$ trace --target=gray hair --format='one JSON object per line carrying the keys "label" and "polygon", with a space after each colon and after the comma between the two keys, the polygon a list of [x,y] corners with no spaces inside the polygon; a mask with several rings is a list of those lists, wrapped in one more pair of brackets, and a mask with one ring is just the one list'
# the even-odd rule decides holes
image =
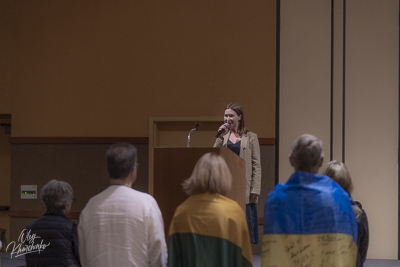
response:
{"label": "gray hair", "polygon": [[67,206],[72,204],[73,198],[73,190],[69,183],[64,181],[60,181],[53,179],[46,184],[41,190],[40,195],[41,200],[45,204],[48,211],[57,213],[63,211]]}
{"label": "gray hair", "polygon": [[301,171],[311,172],[315,167],[319,167],[320,161],[323,155],[322,141],[316,137],[312,135],[308,134],[304,134],[300,136],[293,142],[291,150],[291,161],[296,171],[298,170]]}

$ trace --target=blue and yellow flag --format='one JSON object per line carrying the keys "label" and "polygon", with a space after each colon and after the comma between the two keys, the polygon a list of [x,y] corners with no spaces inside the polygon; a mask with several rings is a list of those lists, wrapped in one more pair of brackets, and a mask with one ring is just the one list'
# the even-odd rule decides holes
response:
{"label": "blue and yellow flag", "polygon": [[251,246],[246,218],[244,212],[236,202],[228,198],[218,194],[196,194],[191,196],[180,205],[176,210],[170,226],[168,242],[168,266],[178,266],[237,267],[252,266],[252,257]]}
{"label": "blue and yellow flag", "polygon": [[286,184],[278,184],[273,191],[269,194],[265,204],[264,213],[264,231],[262,249],[262,267],[306,267],[329,266],[352,267],[356,266],[357,250],[357,224],[351,204],[351,197],[339,185],[327,176],[297,171],[290,178]]}

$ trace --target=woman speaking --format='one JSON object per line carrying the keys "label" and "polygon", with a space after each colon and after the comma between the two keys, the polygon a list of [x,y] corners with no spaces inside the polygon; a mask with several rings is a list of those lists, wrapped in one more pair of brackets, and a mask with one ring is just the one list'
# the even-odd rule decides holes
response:
{"label": "woman speaking", "polygon": [[257,209],[256,205],[261,187],[261,174],[260,149],[257,134],[248,130],[245,125],[244,114],[241,106],[236,103],[230,103],[225,107],[224,114],[224,124],[219,129],[217,137],[215,142],[214,147],[227,147],[246,161],[246,215],[249,228],[251,242],[254,244],[259,244],[258,226]]}

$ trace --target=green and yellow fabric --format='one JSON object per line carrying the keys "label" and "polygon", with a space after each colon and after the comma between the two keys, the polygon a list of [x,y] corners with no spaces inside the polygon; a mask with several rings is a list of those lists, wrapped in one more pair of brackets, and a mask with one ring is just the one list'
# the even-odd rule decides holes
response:
{"label": "green and yellow fabric", "polygon": [[244,211],[236,202],[222,195],[205,193],[192,195],[181,204],[176,210],[169,229],[168,248],[168,266],[188,266],[227,267],[252,266],[252,256],[251,247],[247,223]]}

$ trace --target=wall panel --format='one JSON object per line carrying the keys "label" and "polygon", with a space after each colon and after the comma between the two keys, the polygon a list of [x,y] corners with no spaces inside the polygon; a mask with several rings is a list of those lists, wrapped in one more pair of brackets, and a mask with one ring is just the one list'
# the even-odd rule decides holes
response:
{"label": "wall panel", "polygon": [[346,127],[345,136],[345,159],[354,179],[354,189],[353,198],[360,201],[367,212],[370,226],[370,248],[368,258],[397,258],[398,224],[398,130],[399,121],[398,114],[399,71],[398,67],[399,61],[399,31],[398,20],[399,8],[397,0],[385,1],[357,0],[347,1],[346,40],[346,110],[345,123]]}
{"label": "wall panel", "polygon": [[[12,163],[11,172],[12,179],[11,188],[11,211],[46,211],[45,206],[41,201],[39,196],[35,200],[21,199],[20,188],[21,185],[37,185],[38,193],[49,180],[54,179],[66,181],[72,186],[76,200],[71,207],[71,212],[80,212],[91,197],[103,190],[108,186],[109,182],[106,166],[105,154],[110,144],[13,144],[11,150]],[[148,145],[136,144],[138,151],[138,177],[133,187],[140,191],[147,192],[148,156]],[[11,227],[11,239],[16,241],[17,236],[23,230],[17,221],[20,220],[26,221],[26,218],[10,218],[14,221]]]}
{"label": "wall panel", "polygon": [[5,0],[0,2],[0,8],[6,15],[1,20],[0,35],[3,36],[0,57],[0,69],[12,67],[4,75],[13,82],[7,83],[7,99],[14,99],[10,106],[3,106],[0,98],[0,112],[3,107],[12,110],[13,122],[13,137],[90,137],[124,136],[148,137],[148,117],[173,116],[222,116],[224,106],[231,102],[239,102],[245,109],[249,127],[262,138],[273,138],[275,133],[275,0],[257,0],[252,2],[212,1],[128,1],[124,0],[87,2],[55,1],[44,0],[36,3]]}
{"label": "wall panel", "polygon": [[280,92],[279,115],[280,124],[279,135],[279,178],[280,182],[286,182],[293,170],[289,163],[288,157],[292,143],[297,136],[306,133],[318,136],[324,143],[325,154],[329,155],[330,106],[330,53],[331,49],[330,36],[331,10],[330,1],[306,0],[308,1],[281,1],[280,44]]}
{"label": "wall panel", "polygon": [[[367,213],[370,224],[370,247],[367,258],[384,259],[396,259],[398,251],[398,186],[399,68],[399,2],[395,0],[385,1],[371,0],[341,1],[309,1],[299,2],[293,1],[281,1],[280,64],[279,143],[279,161],[280,181],[285,182],[292,171],[289,165],[287,157],[290,152],[290,146],[295,137],[306,132],[316,135],[324,142],[326,162],[330,160],[330,148],[334,159],[344,160],[352,175],[355,189],[351,197],[362,202]],[[334,89],[330,95],[330,88]]]}

